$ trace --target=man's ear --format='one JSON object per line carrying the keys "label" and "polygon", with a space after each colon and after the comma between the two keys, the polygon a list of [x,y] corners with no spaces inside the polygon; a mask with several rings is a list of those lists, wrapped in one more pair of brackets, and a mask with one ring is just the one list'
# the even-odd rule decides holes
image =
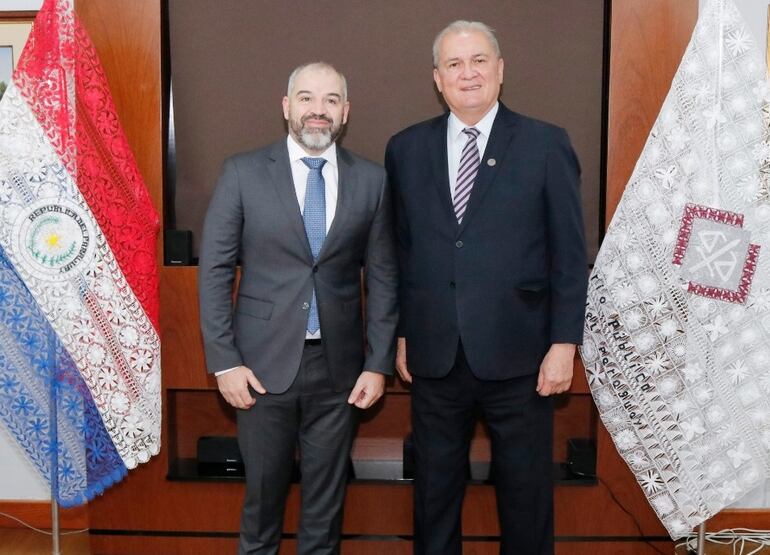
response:
{"label": "man's ear", "polygon": [[289,116],[289,98],[285,95],[282,100],[282,105],[284,117],[288,122]]}
{"label": "man's ear", "polygon": [[442,92],[441,78],[439,74],[438,69],[434,68],[433,71],[433,76],[434,82],[437,88],[440,93]]}

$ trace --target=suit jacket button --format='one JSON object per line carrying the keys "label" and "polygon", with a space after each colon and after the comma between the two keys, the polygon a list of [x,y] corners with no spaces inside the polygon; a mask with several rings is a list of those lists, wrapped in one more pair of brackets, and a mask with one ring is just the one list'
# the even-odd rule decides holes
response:
{"label": "suit jacket button", "polygon": [[302,305],[302,309],[305,310],[309,310],[310,306],[311,305],[307,302],[304,302]]}
{"label": "suit jacket button", "polygon": [[456,285],[454,281],[450,281],[449,283],[449,287],[454,290]]}
{"label": "suit jacket button", "polygon": [[463,247],[463,241],[459,240],[455,243],[455,244],[458,249]]}
{"label": "suit jacket button", "polygon": [[313,266],[312,270],[314,274],[318,272],[318,266]]}

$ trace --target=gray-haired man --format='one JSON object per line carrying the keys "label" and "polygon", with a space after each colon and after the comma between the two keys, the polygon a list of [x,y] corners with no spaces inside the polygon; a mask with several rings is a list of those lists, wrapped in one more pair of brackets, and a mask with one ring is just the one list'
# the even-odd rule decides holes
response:
{"label": "gray-haired man", "polygon": [[489,430],[503,555],[549,555],[553,553],[552,438],[552,395],[569,389],[576,345],[582,341],[587,269],[579,189],[579,166],[566,134],[558,127],[517,114],[498,102],[504,66],[497,41],[489,28],[480,22],[454,21],[434,41],[434,81],[451,112],[407,128],[390,139],[385,164],[393,187],[400,272],[400,312],[397,368],[403,379],[412,383],[412,421],[415,457],[415,553],[422,555],[461,555],[461,510],[467,475],[469,445],[478,412],[482,414]]}

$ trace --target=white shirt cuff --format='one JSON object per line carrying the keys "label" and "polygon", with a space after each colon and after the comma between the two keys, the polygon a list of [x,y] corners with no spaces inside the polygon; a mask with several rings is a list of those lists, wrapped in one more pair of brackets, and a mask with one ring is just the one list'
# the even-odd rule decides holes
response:
{"label": "white shirt cuff", "polygon": [[234,370],[240,367],[238,366],[236,367],[235,367],[219,371],[214,374],[217,378],[218,377]]}

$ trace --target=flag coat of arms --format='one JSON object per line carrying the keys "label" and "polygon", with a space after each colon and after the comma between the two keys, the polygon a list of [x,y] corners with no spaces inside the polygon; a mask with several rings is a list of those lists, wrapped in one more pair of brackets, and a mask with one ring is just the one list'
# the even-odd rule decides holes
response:
{"label": "flag coat of arms", "polygon": [[770,193],[768,177],[770,154],[768,104],[770,93],[761,54],[732,0],[711,0],[702,10],[692,38],[668,94],[606,234],[590,280],[582,355],[589,384],[604,425],[669,534],[676,539],[759,485],[770,473]]}
{"label": "flag coat of arms", "polygon": [[63,507],[84,503],[160,451],[160,343],[158,335],[158,277],[155,259],[155,241],[160,224],[123,132],[96,51],[74,13],[72,0],[46,0],[34,23],[31,34],[0,105],[0,420],[52,488],[52,494]]}

